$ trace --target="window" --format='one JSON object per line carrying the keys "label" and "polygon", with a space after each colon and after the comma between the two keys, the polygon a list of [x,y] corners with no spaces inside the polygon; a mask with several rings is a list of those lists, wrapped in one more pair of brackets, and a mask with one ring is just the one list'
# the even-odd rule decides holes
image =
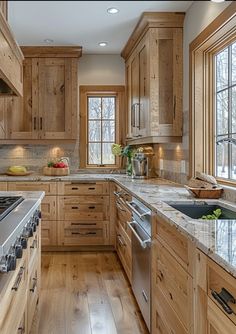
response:
{"label": "window", "polygon": [[120,167],[120,159],[112,154],[111,149],[113,143],[125,143],[126,125],[124,110],[124,86],[80,86],[80,151],[80,168],[102,168],[106,167],[111,168],[115,168]]}
{"label": "window", "polygon": [[116,121],[116,96],[109,96],[103,95],[101,96],[88,96],[87,101],[87,115],[88,120],[87,124],[88,142],[88,146],[87,165],[115,165],[115,158],[111,151],[111,146],[115,143]]}
{"label": "window", "polygon": [[191,42],[190,47],[190,141],[189,145],[190,149],[190,169],[189,177],[195,177],[197,172],[203,172],[217,176],[218,182],[236,185],[236,75],[236,3],[232,1],[222,13]]}
{"label": "window", "polygon": [[215,99],[216,127],[215,134],[216,144],[215,175],[222,178],[229,179],[236,179],[236,41],[219,52],[215,56]]}

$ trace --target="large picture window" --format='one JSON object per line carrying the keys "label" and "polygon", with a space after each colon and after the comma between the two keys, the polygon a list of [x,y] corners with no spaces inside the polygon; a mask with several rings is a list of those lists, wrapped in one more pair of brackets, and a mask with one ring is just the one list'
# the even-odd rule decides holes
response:
{"label": "large picture window", "polygon": [[236,179],[236,42],[229,45],[215,55],[215,106],[216,120],[215,124],[216,128],[216,137],[215,172],[216,176],[227,179]]}

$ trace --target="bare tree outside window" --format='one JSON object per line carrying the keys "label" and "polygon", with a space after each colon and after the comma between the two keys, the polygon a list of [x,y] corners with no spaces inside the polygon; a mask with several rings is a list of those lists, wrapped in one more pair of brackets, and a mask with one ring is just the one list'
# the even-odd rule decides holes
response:
{"label": "bare tree outside window", "polygon": [[87,104],[88,108],[87,111],[87,115],[88,123],[87,121],[88,145],[88,152],[87,163],[90,165],[115,165],[115,158],[111,151],[112,144],[114,144],[116,135],[115,132],[116,106],[116,96],[88,96]]}
{"label": "bare tree outside window", "polygon": [[[236,42],[235,42],[215,55],[215,76],[216,80],[215,84],[216,98],[215,96],[216,122],[216,160],[215,167],[216,176],[227,179],[236,179],[236,144],[230,139],[236,139]],[[221,140],[225,139],[225,141]]]}

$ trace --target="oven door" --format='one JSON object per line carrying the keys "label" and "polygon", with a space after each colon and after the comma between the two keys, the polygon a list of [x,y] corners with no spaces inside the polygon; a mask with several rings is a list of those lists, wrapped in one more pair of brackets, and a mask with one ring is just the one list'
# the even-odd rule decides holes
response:
{"label": "oven door", "polygon": [[142,314],[148,328],[150,331],[150,277],[151,255],[151,241],[150,237],[143,229],[138,223],[137,221],[134,221],[128,224],[132,232],[132,288],[138,304],[140,308]]}

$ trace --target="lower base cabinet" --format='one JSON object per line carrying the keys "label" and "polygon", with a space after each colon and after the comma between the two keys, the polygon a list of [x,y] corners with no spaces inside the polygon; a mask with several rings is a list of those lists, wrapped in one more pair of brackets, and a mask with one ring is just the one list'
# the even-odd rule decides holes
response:
{"label": "lower base cabinet", "polygon": [[16,270],[8,273],[9,274],[0,274],[0,334],[29,334],[31,328],[36,306],[38,302],[40,289],[41,258],[40,251],[41,253],[40,240],[40,229],[38,229],[33,238],[29,239],[27,250],[24,250],[22,259],[17,260]]}
{"label": "lower base cabinet", "polygon": [[93,245],[91,246],[98,245],[109,245],[109,221],[85,221],[87,222],[79,221],[61,221],[59,225],[60,225],[59,229],[59,245],[68,246],[86,246]]}

